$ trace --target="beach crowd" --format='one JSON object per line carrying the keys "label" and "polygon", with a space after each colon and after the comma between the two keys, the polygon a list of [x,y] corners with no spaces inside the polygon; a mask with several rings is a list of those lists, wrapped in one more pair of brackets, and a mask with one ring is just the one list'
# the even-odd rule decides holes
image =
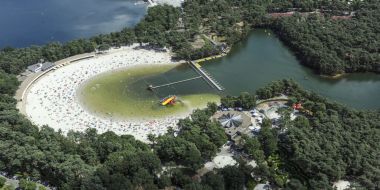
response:
{"label": "beach crowd", "polygon": [[136,120],[118,119],[94,114],[87,110],[80,104],[77,92],[83,82],[97,75],[102,73],[119,69],[124,69],[138,65],[145,64],[176,64],[177,62],[172,61],[171,56],[169,52],[151,50],[143,48],[137,48],[137,45],[108,50],[105,54],[96,54],[94,58],[85,59],[71,63],[53,70],[47,73],[32,85],[26,93],[26,114],[33,123],[39,126],[47,125],[57,131],[61,130],[63,134],[67,134],[70,130],[82,132],[89,128],[95,128],[100,133],[108,131],[112,131],[119,135],[124,134],[128,134],[133,135],[136,139],[147,142],[147,134],[160,135],[166,133],[168,127],[176,128],[177,121],[184,116],[173,116],[156,119]]}

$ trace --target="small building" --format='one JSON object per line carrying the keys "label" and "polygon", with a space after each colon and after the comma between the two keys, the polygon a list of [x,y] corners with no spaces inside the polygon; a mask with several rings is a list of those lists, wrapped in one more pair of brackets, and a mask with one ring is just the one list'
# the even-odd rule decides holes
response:
{"label": "small building", "polygon": [[27,67],[28,70],[32,72],[36,73],[40,71],[41,71],[42,65],[41,63],[36,63],[38,64],[34,64]]}
{"label": "small building", "polygon": [[254,126],[250,126],[249,128],[253,133],[258,134],[260,132],[261,128],[261,126],[256,125]]}
{"label": "small building", "polygon": [[53,67],[54,67],[54,63],[50,62],[46,62],[44,63],[39,63],[28,66],[27,69],[28,70],[32,72],[36,73],[40,71],[45,71]]}
{"label": "small building", "polygon": [[42,64],[41,70],[44,71],[45,71],[55,66],[54,63],[50,62],[46,62]]}

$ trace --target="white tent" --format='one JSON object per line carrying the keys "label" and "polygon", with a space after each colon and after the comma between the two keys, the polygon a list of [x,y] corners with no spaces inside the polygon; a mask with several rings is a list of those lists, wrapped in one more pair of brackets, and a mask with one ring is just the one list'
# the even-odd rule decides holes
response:
{"label": "white tent", "polygon": [[229,113],[225,114],[223,114],[219,119],[219,121],[223,127],[229,128],[232,127],[237,127],[242,124],[242,119],[241,115],[237,115]]}

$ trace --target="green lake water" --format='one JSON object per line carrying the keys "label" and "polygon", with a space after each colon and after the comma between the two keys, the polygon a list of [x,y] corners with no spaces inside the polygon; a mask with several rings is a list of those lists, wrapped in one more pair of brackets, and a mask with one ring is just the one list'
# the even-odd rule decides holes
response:
{"label": "green lake water", "polygon": [[[299,63],[291,51],[270,31],[260,30],[254,30],[244,42],[234,46],[230,53],[225,57],[205,62],[200,65],[225,87],[225,91],[219,92],[212,88],[202,79],[198,79],[150,91],[146,89],[149,84],[158,85],[198,76],[187,64],[176,66],[144,66],[126,70],[103,74],[91,80],[84,85],[82,93],[83,104],[90,109],[98,113],[117,115],[124,117],[160,117],[187,111],[195,107],[204,107],[207,101],[216,101],[220,95],[237,95],[241,92],[253,92],[257,89],[264,86],[272,81],[291,77],[306,89],[311,90],[334,101],[359,109],[380,109],[380,76],[372,73],[350,74],[338,79],[333,79],[321,77]],[[170,107],[163,107],[158,105],[159,99],[172,94],[178,95],[180,101],[177,105]]]}
{"label": "green lake water", "polygon": [[[205,85],[203,85],[204,81],[199,79],[188,84],[195,85],[198,83],[205,89],[182,90],[175,86],[158,89],[153,91],[147,90],[148,84],[165,84],[169,79],[174,80],[181,76],[175,76],[183,70],[183,66],[173,65],[146,65],[144,66],[137,66],[126,70],[122,70],[105,73],[95,77],[86,82],[80,90],[81,103],[91,111],[99,115],[106,116],[112,116],[126,118],[144,119],[151,118],[157,118],[186,113],[195,108],[202,108],[206,106],[208,102],[219,102],[220,96],[212,93],[212,89]],[[160,100],[169,95],[175,95],[178,97],[175,105],[163,106],[159,105]],[[185,69],[185,73],[192,74],[191,70]]]}

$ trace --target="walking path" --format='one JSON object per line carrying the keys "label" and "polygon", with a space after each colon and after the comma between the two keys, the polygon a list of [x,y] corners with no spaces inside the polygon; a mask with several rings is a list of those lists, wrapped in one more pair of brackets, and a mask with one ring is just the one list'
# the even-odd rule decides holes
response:
{"label": "walking path", "polygon": [[25,95],[28,91],[29,87],[41,77],[47,73],[55,69],[56,68],[69,64],[78,60],[82,60],[85,58],[95,57],[95,53],[84,53],[86,54],[82,54],[69,57],[58,61],[54,63],[55,67],[52,68],[45,71],[42,71],[28,75],[22,82],[19,86],[19,87],[14,97],[18,102],[16,106],[22,114],[26,115],[25,108],[25,102],[27,101],[23,101]]}

